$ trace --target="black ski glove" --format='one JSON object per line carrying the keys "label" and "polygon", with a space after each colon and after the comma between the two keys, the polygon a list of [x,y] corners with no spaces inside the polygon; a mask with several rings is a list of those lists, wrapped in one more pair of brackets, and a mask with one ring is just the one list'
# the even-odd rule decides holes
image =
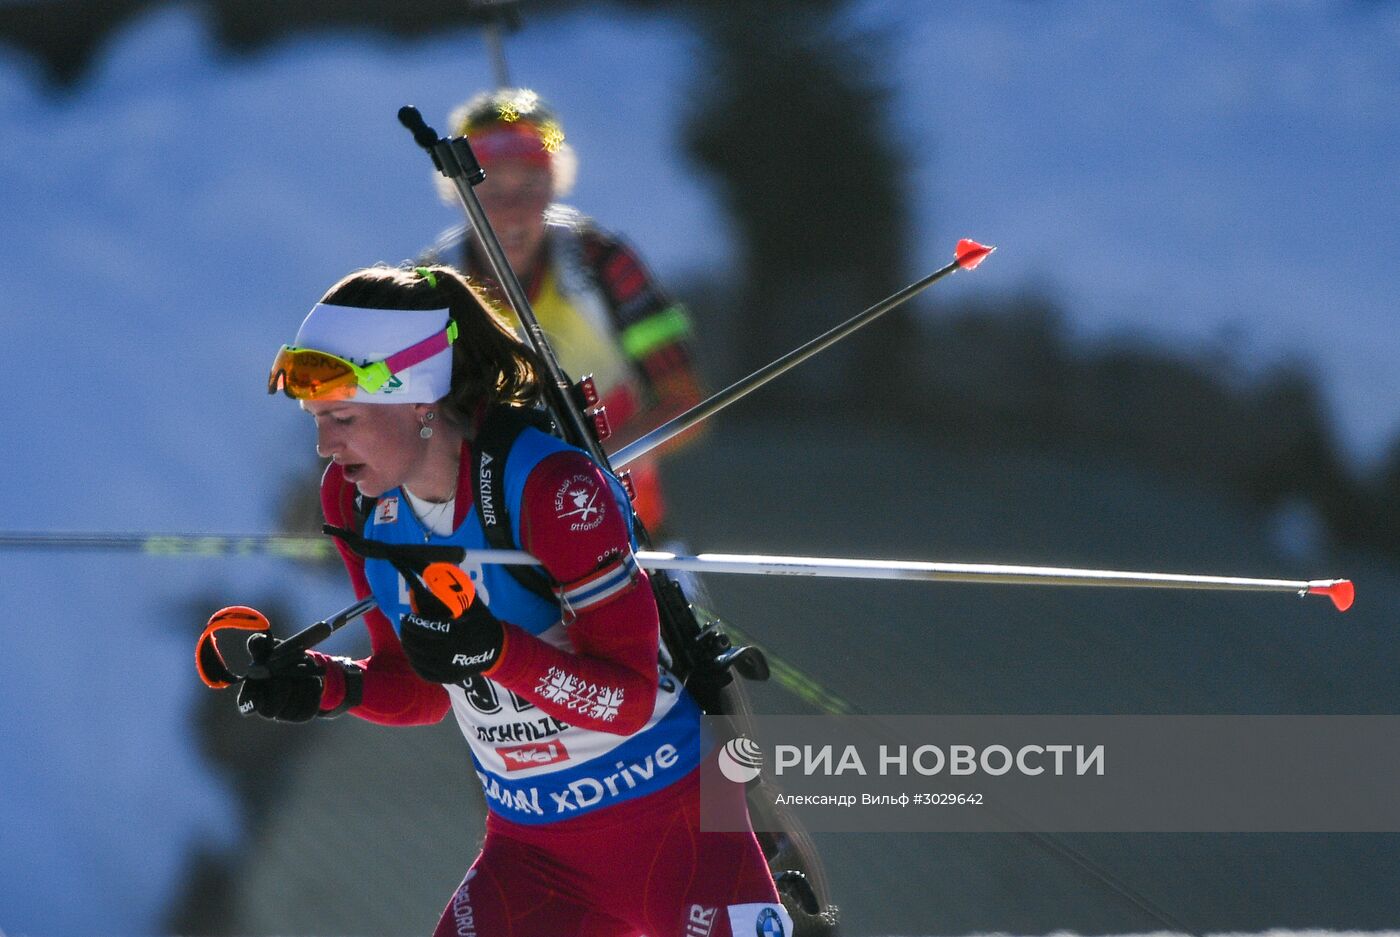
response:
{"label": "black ski glove", "polygon": [[443,684],[455,684],[481,673],[496,663],[503,649],[505,636],[502,624],[483,603],[475,600],[474,590],[466,574],[458,567],[443,563],[432,564],[421,573],[409,566],[394,563],[409,585],[412,611],[401,618],[400,639],[410,663],[419,676],[428,681]]}
{"label": "black ski glove", "polygon": [[487,670],[499,660],[505,641],[504,627],[482,602],[475,601],[475,591],[466,573],[454,564],[464,556],[459,547],[388,544],[363,538],[352,531],[327,525],[322,530],[342,540],[350,550],[367,558],[388,560],[403,577],[409,588],[412,612],[400,619],[400,641],[414,671],[426,681],[454,685]]}
{"label": "black ski glove", "polygon": [[[238,711],[245,716],[255,712],[266,719],[289,722],[306,722],[314,718],[319,711],[323,687],[324,666],[304,652],[286,662],[279,662],[266,677],[246,677],[242,680],[237,699]],[[253,666],[265,668],[279,641],[264,632],[248,637],[247,647]]]}

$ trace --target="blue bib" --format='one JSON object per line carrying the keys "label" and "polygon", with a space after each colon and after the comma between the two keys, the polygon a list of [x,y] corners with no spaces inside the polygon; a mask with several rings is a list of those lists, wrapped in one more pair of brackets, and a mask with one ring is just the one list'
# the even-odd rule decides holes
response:
{"label": "blue bib", "polygon": [[[629,737],[583,729],[550,715],[486,677],[479,676],[447,688],[458,724],[468,741],[489,808],[511,821],[530,825],[556,822],[654,792],[684,777],[698,766],[700,755],[700,709],[671,673],[658,666],[658,688],[653,712],[646,726]],[[491,613],[558,647],[572,651],[558,599],[544,598],[520,583],[505,565],[462,563]],[[452,545],[474,550],[489,548],[476,503],[449,537],[434,536],[420,524],[401,488],[382,495],[364,524],[363,537],[386,543]],[[580,451],[537,428],[525,428],[510,448],[503,471],[494,480],[510,518],[514,543],[520,544],[521,507],[526,480],[540,461],[562,450]],[[388,560],[365,560],[365,572],[376,602],[395,628],[410,610],[407,586]],[[535,688],[551,699],[606,701],[608,688],[558,683]],[[629,533],[635,547],[625,489],[606,472],[615,503],[629,519]],[[546,581],[553,582],[542,568],[534,567]]]}

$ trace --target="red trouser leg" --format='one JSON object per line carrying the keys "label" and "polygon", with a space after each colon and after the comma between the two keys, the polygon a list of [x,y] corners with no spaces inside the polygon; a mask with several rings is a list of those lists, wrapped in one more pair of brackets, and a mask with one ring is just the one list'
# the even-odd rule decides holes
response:
{"label": "red trouser leg", "polygon": [[[780,903],[762,852],[752,832],[707,832],[700,830],[699,775],[693,775],[656,794],[573,820],[528,828],[490,816],[484,848],[441,918],[433,937],[766,937],[792,937],[792,925]],[[743,789],[736,785],[731,792],[742,803]]]}
{"label": "red trouser leg", "polygon": [[485,845],[446,907],[434,933],[434,937],[560,937],[567,934],[582,937],[635,937],[636,929],[585,903],[587,896],[578,892],[574,875],[528,845],[504,837],[488,835]]}
{"label": "red trouser leg", "polygon": [[[778,899],[772,876],[753,832],[702,832],[698,799],[690,796],[671,818],[659,838],[645,873],[643,928],[650,937],[778,937],[775,922],[785,937],[792,936],[792,925]],[[731,793],[742,802],[743,789],[735,784]]]}

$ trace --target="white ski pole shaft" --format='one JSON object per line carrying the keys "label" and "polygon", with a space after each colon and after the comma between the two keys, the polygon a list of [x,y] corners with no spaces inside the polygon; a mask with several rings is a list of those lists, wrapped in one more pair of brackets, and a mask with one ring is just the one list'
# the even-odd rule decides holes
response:
{"label": "white ski pole shaft", "polygon": [[[1115,588],[1181,589],[1197,591],[1239,591],[1326,595],[1339,610],[1346,611],[1354,600],[1354,585],[1349,579],[1292,580],[1010,565],[708,553],[689,556],[657,551],[639,551],[636,556],[639,565],[647,569],[670,569],[709,573],[806,576],[816,577],[1057,586],[1093,586]],[[465,562],[513,564],[534,564],[534,558],[523,551],[468,551]]]}
{"label": "white ski pole shaft", "polygon": [[[1350,607],[1354,599],[1354,584],[1348,579],[1310,580],[1263,579],[1050,567],[709,553],[689,556],[646,550],[636,552],[638,564],[647,569],[671,569],[697,572],[1005,584],[1273,592],[1325,595],[1342,611]],[[297,536],[286,537],[77,533],[0,533],[0,548],[132,550],[161,555],[217,556],[265,553],[284,557],[317,558],[331,554],[325,539]],[[538,565],[538,561],[526,551],[468,550],[464,562],[509,565]]]}

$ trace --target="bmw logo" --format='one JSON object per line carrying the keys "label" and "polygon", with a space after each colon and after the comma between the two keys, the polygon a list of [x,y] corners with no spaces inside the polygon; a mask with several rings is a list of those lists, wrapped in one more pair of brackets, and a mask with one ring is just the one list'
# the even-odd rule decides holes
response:
{"label": "bmw logo", "polygon": [[771,907],[763,909],[758,916],[756,926],[756,937],[784,937],[784,929],[782,921],[777,911]]}

